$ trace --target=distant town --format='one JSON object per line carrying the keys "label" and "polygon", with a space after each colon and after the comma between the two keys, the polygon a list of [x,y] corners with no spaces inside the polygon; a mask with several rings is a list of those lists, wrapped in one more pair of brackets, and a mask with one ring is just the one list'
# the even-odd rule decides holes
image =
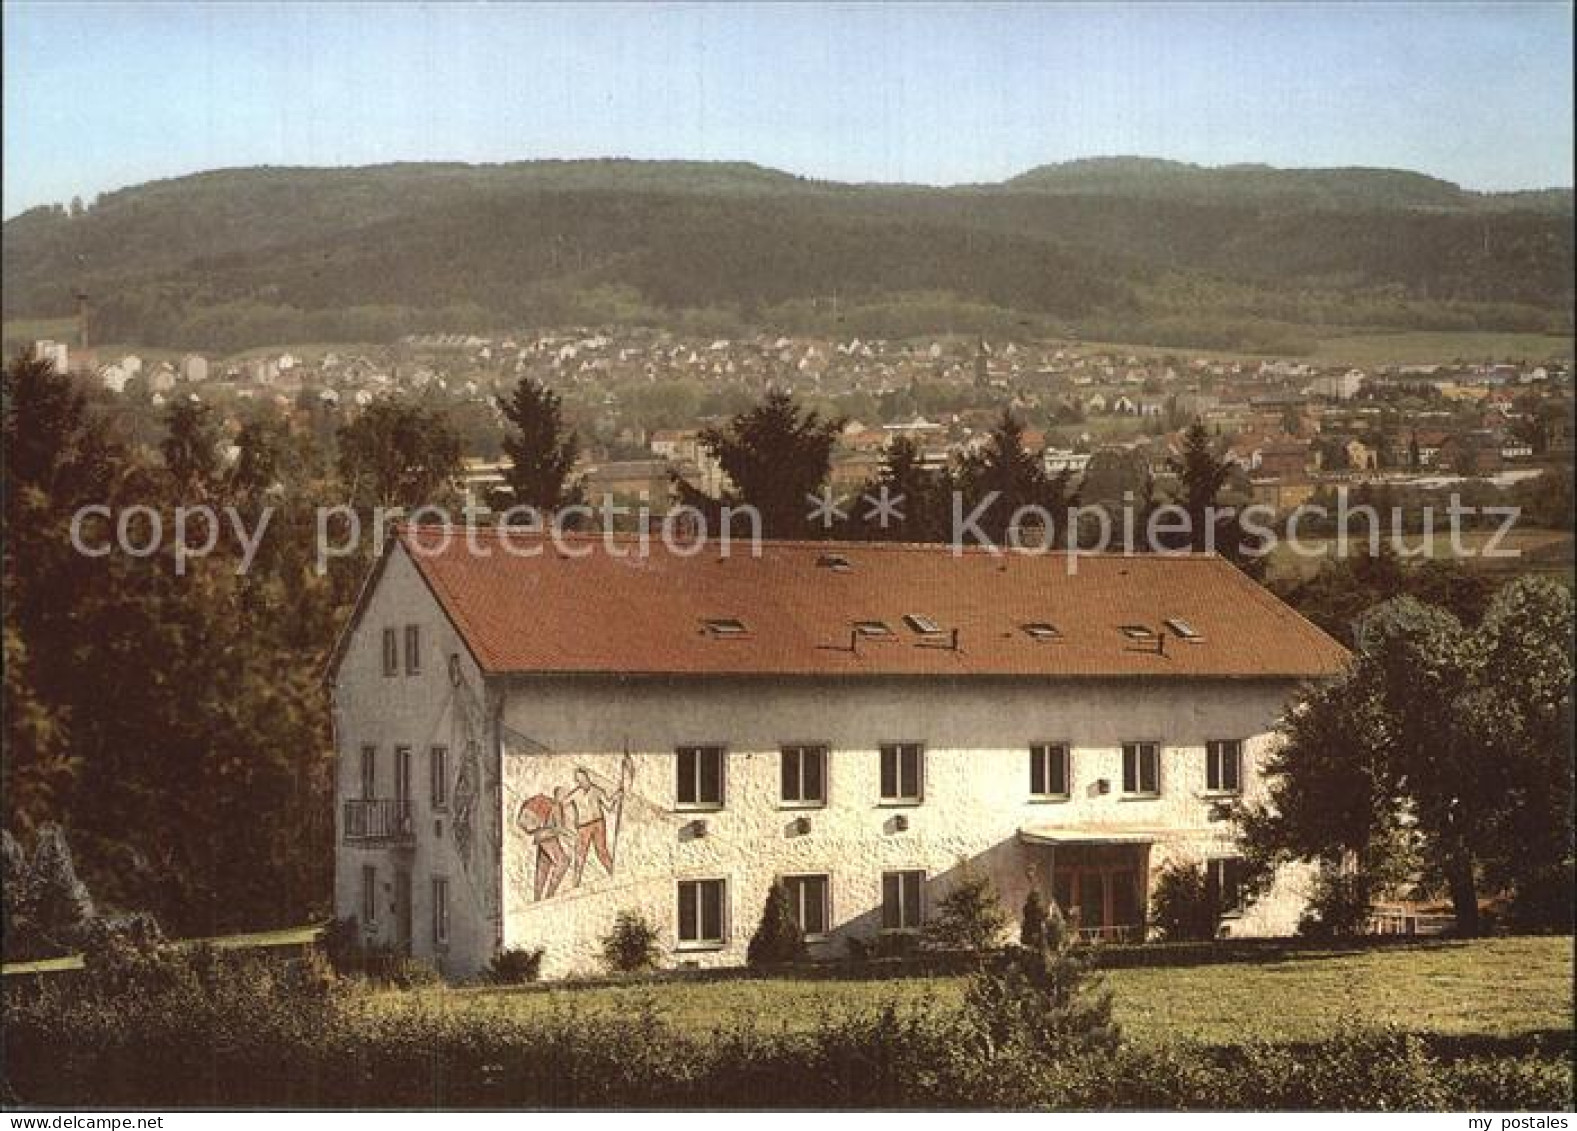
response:
{"label": "distant town", "polygon": [[677,478],[714,497],[726,487],[722,471],[698,440],[700,429],[746,407],[773,386],[844,422],[829,486],[853,490],[875,477],[888,441],[901,434],[915,441],[928,465],[941,466],[979,448],[1005,407],[1026,422],[1025,442],[1052,474],[1067,473],[1086,502],[1117,501],[1165,478],[1190,423],[1202,421],[1231,465],[1240,497],[1286,512],[1336,484],[1392,485],[1428,491],[1472,479],[1508,487],[1573,458],[1573,388],[1569,362],[1411,364],[1362,368],[1092,345],[1070,340],[1025,343],[953,336],[897,341],[759,335],[741,340],[691,338],[660,330],[630,329],[488,336],[432,333],[405,337],[392,345],[261,350],[222,360],[197,353],[105,356],[51,339],[35,342],[34,352],[62,369],[91,376],[144,443],[156,442],[162,410],[172,397],[196,397],[213,409],[233,436],[250,415],[270,409],[325,437],[380,397],[415,397],[446,410],[465,444],[465,492],[483,509],[502,475],[500,397],[527,375],[556,390],[585,443],[578,472],[592,496],[639,500],[660,511],[672,498]]}

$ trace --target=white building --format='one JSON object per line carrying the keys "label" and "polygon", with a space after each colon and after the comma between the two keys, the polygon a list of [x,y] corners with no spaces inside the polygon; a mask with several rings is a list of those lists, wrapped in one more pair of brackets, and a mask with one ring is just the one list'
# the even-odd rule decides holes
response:
{"label": "white building", "polygon": [[[789,883],[815,957],[843,958],[848,938],[915,929],[965,869],[989,872],[1007,907],[1016,911],[1031,884],[1058,899],[1084,930],[1120,937],[1139,933],[1156,872],[1173,861],[1203,864],[1229,894],[1235,886],[1235,851],[1221,803],[1264,788],[1259,773],[1284,706],[1301,682],[1335,675],[1347,660],[1342,648],[1230,565],[1212,556],[1028,556],[895,545],[770,543],[682,554],[653,541],[566,540],[561,548],[522,533],[401,530],[370,577],[331,666],[337,757],[336,906],[374,941],[407,948],[453,977],[473,976],[500,948],[544,947],[546,977],[595,971],[600,942],[621,910],[640,911],[660,930],[665,966],[739,964],[773,879]],[[1264,899],[1232,911],[1223,928],[1233,935],[1290,933],[1302,906],[1307,873],[1289,869]]]}
{"label": "white building", "polygon": [[33,345],[34,356],[39,360],[50,362],[53,366],[56,372],[63,374],[69,372],[69,348],[66,343],[45,339],[35,341]]}
{"label": "white building", "polygon": [[197,383],[204,382],[208,379],[209,369],[209,363],[203,356],[195,354],[188,354],[181,359],[180,366],[180,377],[182,381]]}
{"label": "white building", "polygon": [[1366,374],[1359,369],[1351,369],[1341,374],[1327,374],[1316,377],[1308,390],[1311,395],[1340,400],[1351,399],[1357,395],[1367,379]]}

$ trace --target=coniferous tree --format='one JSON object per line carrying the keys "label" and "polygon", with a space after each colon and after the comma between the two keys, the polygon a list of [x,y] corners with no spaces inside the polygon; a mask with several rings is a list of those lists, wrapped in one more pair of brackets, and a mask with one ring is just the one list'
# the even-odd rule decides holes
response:
{"label": "coniferous tree", "polygon": [[769,889],[759,924],[748,945],[747,960],[751,966],[771,965],[803,960],[806,950],[803,930],[796,919],[787,888],[781,881],[775,881]]}
{"label": "coniferous tree", "polygon": [[499,407],[511,427],[502,441],[509,463],[505,474],[510,493],[499,501],[504,505],[530,506],[545,514],[581,501],[581,488],[571,478],[579,451],[579,439],[564,423],[560,396],[530,376],[523,376],[508,400],[499,400]]}
{"label": "coniferous tree", "polygon": [[813,410],[801,410],[790,393],[774,389],[757,405],[733,417],[726,429],[708,428],[699,435],[701,445],[719,463],[733,485],[725,494],[725,502],[751,506],[760,514],[763,532],[766,537],[792,538],[827,534],[827,529],[810,521],[816,495],[823,489],[830,472],[832,452],[844,421],[825,418]]}

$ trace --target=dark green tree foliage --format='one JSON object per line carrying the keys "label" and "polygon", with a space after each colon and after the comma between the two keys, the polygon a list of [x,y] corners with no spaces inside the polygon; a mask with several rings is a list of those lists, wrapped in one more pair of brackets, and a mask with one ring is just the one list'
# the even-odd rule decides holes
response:
{"label": "dark green tree foliage", "polygon": [[[920,448],[912,438],[900,435],[894,438],[885,449],[879,474],[865,485],[854,504],[848,533],[865,540],[939,543],[948,541],[951,533],[951,494],[954,482],[948,468],[932,469],[922,465]],[[882,497],[883,488],[896,515],[884,526],[874,508]]]}
{"label": "dark green tree foliage", "polygon": [[1162,871],[1158,877],[1150,902],[1150,923],[1166,941],[1185,941],[1208,940],[1215,937],[1219,918],[1218,900],[1212,890],[1204,869],[1193,864],[1173,864]]}
{"label": "dark green tree foliage", "polygon": [[1395,874],[1412,851],[1447,884],[1460,932],[1480,931],[1479,898],[1487,890],[1509,889],[1519,901],[1519,913],[1550,925],[1570,924],[1570,877],[1572,865],[1572,597],[1563,586],[1526,576],[1498,591],[1478,630],[1467,629],[1448,612],[1402,596],[1375,609],[1359,624],[1359,652],[1345,680],[1308,693],[1283,724],[1285,740],[1266,766],[1271,783],[1269,802],[1240,813],[1246,848],[1258,862],[1299,859],[1354,865],[1378,887]]}
{"label": "dark green tree foliage", "polygon": [[1365,611],[1397,596],[1410,595],[1425,603],[1447,609],[1465,624],[1476,624],[1481,618],[1497,585],[1493,575],[1470,569],[1455,560],[1437,558],[1411,564],[1398,557],[1388,542],[1381,542],[1378,555],[1360,553],[1327,559],[1311,577],[1271,582],[1273,591],[1334,638],[1351,647],[1355,645],[1355,630]]}
{"label": "dark green tree foliage", "polygon": [[965,994],[965,1014],[983,1056],[990,1060],[1025,1054],[1051,1061],[1113,1053],[1121,1043],[1121,1030],[1112,1017],[1112,996],[1093,969],[1088,949],[1077,945],[1054,904],[1042,927],[1040,945],[1012,947],[1001,962],[987,966],[972,976]]}
{"label": "dark green tree foliage", "polygon": [[79,877],[64,831],[55,824],[45,824],[38,829],[31,861],[8,829],[4,834],[5,893],[4,956],[9,961],[56,956],[70,953],[84,946],[96,917],[93,897]]}
{"label": "dark green tree foliage", "polygon": [[338,470],[351,499],[359,506],[416,508],[425,505],[439,505],[449,498],[462,467],[461,443],[442,411],[414,402],[388,398],[376,400],[338,432]]}
{"label": "dark green tree foliage", "polygon": [[814,410],[800,408],[791,393],[774,389],[757,405],[733,417],[726,428],[707,428],[700,433],[700,443],[719,463],[733,485],[725,494],[725,502],[752,506],[760,513],[763,535],[774,538],[796,538],[826,533],[808,520],[816,494],[821,491],[829,476],[832,451],[844,421],[824,418]]}
{"label": "dark green tree foliage", "polygon": [[173,399],[165,415],[166,435],[159,448],[177,499],[184,497],[195,502],[207,497],[218,481],[220,473],[219,438],[209,407],[196,398],[190,396]]}
{"label": "dark green tree foliage", "polygon": [[1178,478],[1179,491],[1178,503],[1188,515],[1188,533],[1174,538],[1165,549],[1185,549],[1197,552],[1213,550],[1255,577],[1262,576],[1264,563],[1258,552],[1259,544],[1249,537],[1235,508],[1222,505],[1221,494],[1232,478],[1233,466],[1214,454],[1210,435],[1202,423],[1196,421],[1186,432],[1182,457],[1171,461],[1171,468]]}
{"label": "dark green tree foliage", "polygon": [[982,951],[996,945],[1009,919],[989,874],[967,867],[952,888],[938,902],[935,916],[925,925],[924,936],[929,944],[946,949]]}
{"label": "dark green tree foliage", "polygon": [[[51,820],[69,830],[81,872],[101,899],[113,906],[151,910],[177,934],[297,923],[325,907],[331,863],[327,720],[317,676],[330,638],[299,639],[309,628],[280,615],[281,608],[308,609],[326,590],[276,563],[262,563],[244,578],[228,543],[177,577],[169,547],[149,557],[85,557],[70,545],[71,517],[82,504],[144,503],[164,512],[185,501],[162,468],[142,464],[88,414],[82,394],[68,379],[24,360],[9,366],[5,376],[5,576],[8,655],[24,662],[7,676],[5,825],[23,836]],[[110,533],[97,519],[84,524],[86,541],[101,545]]]}
{"label": "dark green tree foliage", "polygon": [[1068,474],[1049,475],[1039,454],[1030,452],[1024,444],[1024,422],[1010,410],[1005,409],[981,450],[969,453],[959,462],[958,479],[963,514],[967,517],[984,508],[976,525],[997,545],[1006,544],[1016,515],[1024,508],[1041,508],[1045,513],[1031,511],[1020,515],[1023,542],[1029,546],[1057,536],[1067,509],[1077,500],[1069,488]]}
{"label": "dark green tree foliage", "polygon": [[1037,889],[1031,888],[1022,907],[1019,940],[1021,945],[1030,948],[1038,948],[1047,942],[1047,912],[1046,907]]}
{"label": "dark green tree foliage", "polygon": [[747,960],[751,966],[766,966],[801,961],[806,955],[804,933],[795,916],[788,890],[781,881],[775,881],[769,889],[759,924],[748,945]]}
{"label": "dark green tree foliage", "polygon": [[626,910],[618,913],[609,932],[601,941],[602,960],[605,967],[612,973],[635,973],[655,968],[659,958],[658,931],[639,911]]}
{"label": "dark green tree foliage", "polygon": [[507,505],[532,506],[545,514],[580,500],[581,491],[570,479],[579,450],[578,438],[564,424],[560,396],[539,382],[527,375],[521,378],[510,398],[499,401],[499,406],[510,427],[502,443],[509,463],[506,475],[509,491],[502,501]]}

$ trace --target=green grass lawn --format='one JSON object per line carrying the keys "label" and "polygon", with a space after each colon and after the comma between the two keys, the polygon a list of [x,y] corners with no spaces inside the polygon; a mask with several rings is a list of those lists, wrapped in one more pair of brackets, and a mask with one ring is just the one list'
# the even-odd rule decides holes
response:
{"label": "green grass lawn", "polygon": [[[1570,1032],[1573,1022],[1573,943],[1571,937],[1436,942],[1372,949],[1294,951],[1272,959],[1187,967],[1120,969],[1107,973],[1118,1017],[1133,1040],[1186,1039],[1221,1045],[1251,1038],[1289,1042],[1329,1035],[1347,1021],[1451,1036],[1518,1037],[1546,1031]],[[416,991],[427,1004],[440,1008],[506,1015],[565,1009],[588,1012],[633,1011],[649,1000],[675,1024],[705,1029],[750,1017],[763,1029],[808,1029],[822,1016],[881,1007],[887,1003],[952,1005],[958,1001],[965,983],[961,977],[921,977],[873,981],[747,980],[545,989],[472,989]],[[389,993],[382,1000],[393,1009],[409,1003],[410,994]]]}

